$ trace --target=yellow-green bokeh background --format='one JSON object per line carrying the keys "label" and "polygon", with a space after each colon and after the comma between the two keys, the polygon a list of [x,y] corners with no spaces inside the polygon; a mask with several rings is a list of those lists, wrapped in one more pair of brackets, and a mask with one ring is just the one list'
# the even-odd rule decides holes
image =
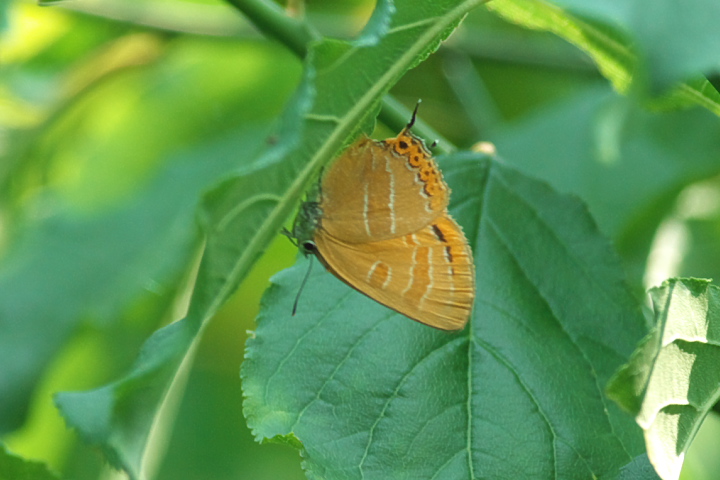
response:
{"label": "yellow-green bokeh background", "polygon": [[[0,264],[22,230],[55,213],[78,218],[97,218],[131,203],[171,164],[200,145],[234,135],[262,135],[279,115],[300,80],[303,65],[284,46],[257,33],[234,9],[219,1],[151,0],[87,1],[44,7],[24,1],[7,1],[1,14],[5,18],[0,44],[0,153],[11,176],[4,184],[0,209]],[[571,46],[552,36],[511,27],[479,8],[440,52],[404,77],[391,93],[410,106],[422,96],[422,118],[459,147],[467,148],[483,138],[484,128],[514,121],[586,87],[607,84],[588,60]],[[156,452],[159,479],[303,479],[298,452],[285,445],[255,443],[242,417],[242,395],[239,373],[247,331],[252,330],[262,294],[274,273],[294,263],[296,248],[279,235],[242,285],[205,331],[163,452]],[[99,451],[82,443],[64,424],[52,403],[53,392],[94,388],[117,378],[134,360],[142,341],[155,329],[182,316],[200,249],[199,244],[184,264],[172,271],[158,289],[151,278],[143,291],[112,312],[85,312],[70,340],[50,362],[33,396],[26,425],[0,439],[16,454],[41,461],[70,478],[123,478],[105,465]],[[307,1],[307,17],[325,33],[348,38],[360,30],[373,9],[374,1]],[[688,457],[683,479],[710,479],[719,470],[712,449],[720,427],[715,416],[710,416]],[[458,77],[472,78],[473,100],[484,113],[473,119],[463,108]],[[246,152],[237,151],[240,165]]]}

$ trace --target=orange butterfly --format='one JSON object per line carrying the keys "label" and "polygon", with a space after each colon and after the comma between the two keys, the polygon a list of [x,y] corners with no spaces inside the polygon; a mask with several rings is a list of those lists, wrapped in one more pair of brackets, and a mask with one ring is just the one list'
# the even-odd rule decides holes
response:
{"label": "orange butterfly", "polygon": [[296,240],[304,254],[314,253],[329,271],[348,285],[384,305],[412,319],[433,327],[445,330],[457,330],[464,327],[470,316],[475,295],[475,285],[473,256],[461,228],[447,212],[450,192],[437,165],[422,140],[410,131],[417,112],[417,105],[411,121],[396,137],[377,142],[365,136],[345,150],[322,178],[317,200],[304,202],[290,234]]}

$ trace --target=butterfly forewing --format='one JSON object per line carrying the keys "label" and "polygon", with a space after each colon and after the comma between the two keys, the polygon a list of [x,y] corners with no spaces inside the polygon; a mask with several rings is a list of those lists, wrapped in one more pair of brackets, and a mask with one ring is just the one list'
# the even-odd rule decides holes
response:
{"label": "butterfly forewing", "polygon": [[439,171],[422,141],[405,129],[398,137],[380,142],[364,137],[346,150],[332,166],[325,176],[321,192],[322,220],[323,228],[335,237],[351,243],[361,243],[399,237],[419,230],[444,213],[448,203],[449,191]]}

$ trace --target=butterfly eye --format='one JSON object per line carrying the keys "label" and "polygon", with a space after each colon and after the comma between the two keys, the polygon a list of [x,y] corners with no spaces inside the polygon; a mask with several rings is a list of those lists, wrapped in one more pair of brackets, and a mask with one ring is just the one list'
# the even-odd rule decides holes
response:
{"label": "butterfly eye", "polygon": [[305,241],[302,245],[303,250],[308,253],[314,253],[317,251],[317,247],[315,243],[310,241]]}

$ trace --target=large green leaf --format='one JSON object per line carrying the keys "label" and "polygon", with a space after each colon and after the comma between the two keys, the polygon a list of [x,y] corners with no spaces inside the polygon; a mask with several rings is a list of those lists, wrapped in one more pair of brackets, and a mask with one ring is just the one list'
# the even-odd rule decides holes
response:
{"label": "large green leaf", "polygon": [[[370,129],[383,94],[407,71],[428,56],[458,24],[466,12],[483,0],[454,0],[415,2],[407,0],[395,2],[396,9],[389,22],[375,17],[369,28],[377,31],[364,31],[357,43],[324,40],[311,47],[305,67],[304,79],[285,115],[279,132],[271,138],[269,149],[209,194],[202,215],[208,237],[188,315],[184,320],[159,331],[144,346],[137,364],[125,377],[110,385],[91,392],[61,395],[57,400],[65,416],[86,438],[101,445],[115,466],[125,469],[133,479],[139,477],[149,434],[179,368],[206,321],[214,314],[236,288],[269,242],[279,231],[322,165],[328,163],[340,149],[361,132]],[[382,2],[380,7],[387,16],[393,11]]]}
{"label": "large green leaf", "polygon": [[712,0],[693,0],[684,3],[680,9],[672,1],[632,1],[617,0],[598,2],[591,0],[495,0],[489,5],[492,9],[513,22],[532,28],[550,31],[564,38],[589,53],[603,73],[621,93],[629,90],[632,81],[636,91],[649,90],[654,96],[673,88],[672,92],[657,104],[665,107],[699,104],[720,116],[720,94],[701,76],[720,67],[720,62],[714,52],[720,49],[720,34],[711,19],[720,18],[720,4]]}
{"label": "large green leaf", "polygon": [[720,396],[720,372],[717,367],[720,360],[720,290],[705,279],[672,279],[651,291],[656,323],[654,328],[639,345],[630,362],[619,370],[609,387],[609,394],[622,406],[633,414],[644,431],[649,458],[663,479],[678,479],[685,454],[704,418]]}
{"label": "large green leaf", "polygon": [[638,427],[605,397],[604,386],[618,365],[625,361],[646,328],[638,306],[624,282],[618,260],[578,199],[556,194],[547,185],[524,176],[510,168],[472,153],[445,157],[441,163],[453,192],[451,211],[462,226],[472,246],[477,270],[477,297],[470,325],[458,333],[441,332],[409,320],[351,289],[318,267],[307,283],[296,318],[290,315],[293,299],[308,266],[305,260],[276,276],[264,299],[256,331],[249,341],[242,371],[246,417],[258,440],[275,439],[301,445],[309,478],[346,479],[598,478],[621,476],[620,470],[638,473],[634,478],[652,478],[642,457],[643,445]]}

